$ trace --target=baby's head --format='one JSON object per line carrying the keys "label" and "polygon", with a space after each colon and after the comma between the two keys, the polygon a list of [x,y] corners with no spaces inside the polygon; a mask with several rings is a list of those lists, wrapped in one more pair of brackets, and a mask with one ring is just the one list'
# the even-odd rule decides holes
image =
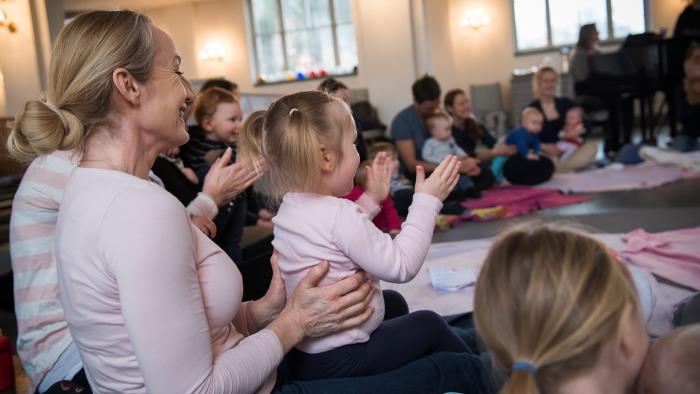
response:
{"label": "baby's head", "polygon": [[451,117],[445,112],[441,111],[437,111],[431,115],[426,118],[426,124],[429,131],[432,137],[436,139],[441,141],[445,141],[449,140],[452,136],[452,126],[453,122]]}
{"label": "baby's head", "polygon": [[583,123],[583,110],[581,106],[576,106],[569,109],[566,114],[566,126],[572,126]]}
{"label": "baby's head", "polygon": [[655,394],[666,393],[683,394],[700,393],[700,367],[698,363],[700,359],[700,323],[679,328],[657,340],[651,347],[648,353],[643,367],[639,375],[637,386],[637,394]]}
{"label": "baby's head", "polygon": [[357,137],[357,131],[349,108],[346,103],[324,92],[316,91],[308,91],[286,95],[272,103],[264,116],[261,147],[268,168],[267,193],[273,204],[278,204],[286,192],[304,192],[343,196],[352,190],[353,180],[359,161],[359,157],[354,142]]}
{"label": "baby's head", "polygon": [[601,243],[577,231],[552,225],[526,225],[508,231],[498,237],[491,247],[477,279],[474,300],[474,316],[477,329],[491,353],[496,365],[511,376],[500,393],[556,392],[574,378],[593,373],[596,369],[615,369],[616,384],[631,389],[645,357],[648,342],[634,284],[625,266]]}
{"label": "baby's head", "polygon": [[378,142],[371,145],[368,149],[368,159],[372,160],[381,152],[385,152],[387,159],[391,160],[392,170],[392,175],[397,175],[399,170],[400,165],[398,157],[398,153],[395,146],[389,142]]}
{"label": "baby's head", "polygon": [[521,114],[521,123],[524,128],[530,133],[535,134],[539,133],[542,129],[544,120],[542,113],[537,109],[533,107],[526,107]]}
{"label": "baby's head", "polygon": [[194,112],[196,121],[204,131],[207,139],[215,141],[230,143],[236,143],[238,139],[238,135],[242,119],[242,112],[238,98],[228,91],[217,87],[213,87],[199,93],[196,99]]}

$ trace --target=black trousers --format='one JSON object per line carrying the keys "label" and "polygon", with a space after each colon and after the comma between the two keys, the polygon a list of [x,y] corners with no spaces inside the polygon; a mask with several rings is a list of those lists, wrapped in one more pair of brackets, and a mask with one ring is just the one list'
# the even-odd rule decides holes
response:
{"label": "black trousers", "polygon": [[555,170],[554,165],[551,160],[541,155],[539,160],[529,160],[521,155],[516,153],[508,158],[504,164],[503,169],[504,176],[511,184],[524,185],[535,185],[543,183],[551,178]]}

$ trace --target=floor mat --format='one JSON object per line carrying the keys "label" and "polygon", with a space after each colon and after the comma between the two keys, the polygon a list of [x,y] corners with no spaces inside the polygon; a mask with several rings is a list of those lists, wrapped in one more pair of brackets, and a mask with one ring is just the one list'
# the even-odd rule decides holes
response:
{"label": "floor mat", "polygon": [[660,186],[664,184],[692,177],[692,174],[677,166],[657,163],[625,166],[618,163],[604,168],[574,173],[555,174],[551,180],[538,186],[542,188],[556,189],[566,193],[586,193],[649,188]]}

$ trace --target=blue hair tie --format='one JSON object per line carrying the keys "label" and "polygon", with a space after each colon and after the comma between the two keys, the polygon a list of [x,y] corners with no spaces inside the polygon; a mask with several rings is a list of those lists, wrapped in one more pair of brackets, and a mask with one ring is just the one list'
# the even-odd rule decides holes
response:
{"label": "blue hair tie", "polygon": [[538,368],[531,364],[531,363],[523,361],[517,361],[512,364],[511,369],[512,372],[519,371],[525,371],[530,374],[535,375],[537,374],[538,370]]}

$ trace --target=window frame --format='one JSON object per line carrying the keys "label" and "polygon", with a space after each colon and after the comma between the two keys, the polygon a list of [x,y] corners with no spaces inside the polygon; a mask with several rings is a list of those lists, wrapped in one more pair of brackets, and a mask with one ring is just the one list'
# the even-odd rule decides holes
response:
{"label": "window frame", "polygon": [[[563,48],[569,48],[576,45],[576,41],[569,44],[553,45],[550,15],[550,0],[544,0],[545,4],[545,17],[547,25],[547,45],[543,47],[519,50],[515,16],[515,0],[510,0],[512,34],[514,45],[514,56],[522,56],[557,51]],[[599,41],[600,46],[605,47],[619,44],[625,41],[625,37],[614,37],[614,26],[612,18],[612,0],[606,0],[606,5],[607,23],[605,27],[608,33],[608,39]],[[650,0],[643,0],[644,14],[644,23],[645,31],[649,31],[652,27],[650,3]]]}
{"label": "window frame", "polygon": [[[248,40],[253,52],[251,65],[253,68],[253,74],[254,86],[264,86],[325,79],[329,77],[333,77],[356,76],[359,64],[355,67],[353,71],[348,73],[328,73],[324,76],[318,76],[311,78],[273,81],[259,81],[257,78],[260,68],[260,62],[258,58],[257,37],[265,34],[258,34],[255,29],[255,21],[252,0],[245,0],[245,9],[248,31]],[[285,69],[290,69],[286,43],[286,34],[302,31],[314,31],[314,28],[306,28],[286,29],[284,23],[284,17],[282,9],[282,0],[274,0],[277,7],[279,34],[281,38],[283,59]],[[334,58],[337,67],[340,63],[340,56],[337,30],[338,26],[349,25],[345,22],[339,24],[336,20],[334,0],[326,0],[328,3],[328,8],[330,19],[330,25],[322,27],[330,27],[332,35]],[[353,17],[352,22],[353,30],[355,27],[355,21]]]}

